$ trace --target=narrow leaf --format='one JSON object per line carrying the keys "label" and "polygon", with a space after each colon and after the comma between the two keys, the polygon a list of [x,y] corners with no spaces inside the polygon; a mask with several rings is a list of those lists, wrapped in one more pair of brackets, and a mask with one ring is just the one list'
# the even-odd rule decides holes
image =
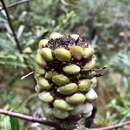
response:
{"label": "narrow leaf", "polygon": [[11,129],[12,130],[20,130],[19,122],[17,118],[14,117],[10,117]]}
{"label": "narrow leaf", "polygon": [[10,117],[8,116],[4,116],[4,117],[1,124],[2,124],[2,130],[11,130]]}

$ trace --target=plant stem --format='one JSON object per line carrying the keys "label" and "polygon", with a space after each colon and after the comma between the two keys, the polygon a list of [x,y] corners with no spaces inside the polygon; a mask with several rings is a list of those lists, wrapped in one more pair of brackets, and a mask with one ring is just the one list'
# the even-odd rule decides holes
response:
{"label": "plant stem", "polygon": [[12,32],[12,34],[16,43],[16,46],[19,52],[22,54],[22,49],[20,45],[19,41],[16,34],[15,33],[14,29],[12,25],[12,24],[8,11],[4,2],[4,0],[0,0],[2,4],[3,8],[5,11],[7,18],[8,23]]}
{"label": "plant stem", "polygon": [[126,126],[130,125],[130,120],[126,121],[122,123],[116,124],[110,126],[99,128],[94,128],[88,130],[111,130],[124,127],[125,126]]}
{"label": "plant stem", "polygon": [[[50,121],[49,121],[42,119],[36,118],[31,116],[18,113],[4,110],[2,109],[0,109],[0,114],[6,115],[9,116],[13,116],[20,119],[32,122],[36,122],[42,124],[54,127],[57,129],[55,130],[61,130],[60,124],[56,122]],[[130,120],[126,121],[122,123],[111,125],[106,127],[96,128],[91,128],[88,130],[111,130],[124,127],[125,126],[126,126],[130,125]]]}
{"label": "plant stem", "polygon": [[[20,54],[23,54],[22,48],[16,34],[12,24],[11,18],[10,17],[6,6],[4,0],[0,0],[2,4],[3,8],[5,11],[7,18],[8,23],[12,32],[12,34],[14,38],[16,45],[16,47]],[[29,71],[32,72],[32,70],[29,65],[26,59],[24,57],[24,63],[26,64]],[[33,77],[33,79],[35,83],[35,79]]]}
{"label": "plant stem", "polygon": [[9,116],[13,116],[20,119],[32,122],[35,122],[46,125],[53,127],[57,128],[55,129],[57,130],[61,130],[60,127],[60,125],[56,122],[48,121],[44,119],[40,118],[36,118],[31,116],[18,113],[4,110],[2,109],[0,109],[0,114],[6,115]]}

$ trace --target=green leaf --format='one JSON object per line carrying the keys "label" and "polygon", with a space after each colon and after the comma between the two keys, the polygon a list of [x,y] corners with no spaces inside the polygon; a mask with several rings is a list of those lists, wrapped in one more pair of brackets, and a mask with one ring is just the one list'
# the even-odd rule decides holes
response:
{"label": "green leaf", "polygon": [[13,117],[10,117],[11,129],[12,130],[20,130],[19,121],[18,122],[17,118]]}
{"label": "green leaf", "polygon": [[2,126],[2,130],[11,130],[10,117],[8,116],[4,116],[2,122],[1,121]]}
{"label": "green leaf", "polygon": [[5,116],[1,116],[0,122],[1,120],[0,124],[1,123],[2,130],[20,130],[19,124],[18,120],[14,117]]}
{"label": "green leaf", "polygon": [[84,127],[82,130],[89,130],[89,129]]}

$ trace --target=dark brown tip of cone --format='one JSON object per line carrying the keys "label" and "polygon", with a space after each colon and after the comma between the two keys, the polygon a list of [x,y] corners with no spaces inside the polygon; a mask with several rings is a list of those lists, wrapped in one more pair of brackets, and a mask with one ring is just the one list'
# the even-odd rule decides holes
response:
{"label": "dark brown tip of cone", "polygon": [[61,47],[68,48],[68,46],[77,45],[83,47],[87,47],[88,46],[87,42],[86,42],[81,38],[80,37],[76,40],[71,37],[70,35],[67,35],[61,38],[58,38],[54,40],[52,39],[48,41],[48,45],[47,46],[52,49],[53,49]]}

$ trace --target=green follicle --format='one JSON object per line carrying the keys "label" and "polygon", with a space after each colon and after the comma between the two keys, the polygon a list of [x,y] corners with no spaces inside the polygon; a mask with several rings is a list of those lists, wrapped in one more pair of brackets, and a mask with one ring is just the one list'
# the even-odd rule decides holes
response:
{"label": "green follicle", "polygon": [[57,74],[59,75],[54,75],[52,78],[52,80],[55,84],[61,86],[59,85],[64,85],[70,82],[70,79],[64,75],[62,74]]}
{"label": "green follicle", "polygon": [[65,95],[70,95],[77,91],[78,87],[76,83],[70,83],[64,86],[60,87],[59,87],[57,91],[62,94]]}

